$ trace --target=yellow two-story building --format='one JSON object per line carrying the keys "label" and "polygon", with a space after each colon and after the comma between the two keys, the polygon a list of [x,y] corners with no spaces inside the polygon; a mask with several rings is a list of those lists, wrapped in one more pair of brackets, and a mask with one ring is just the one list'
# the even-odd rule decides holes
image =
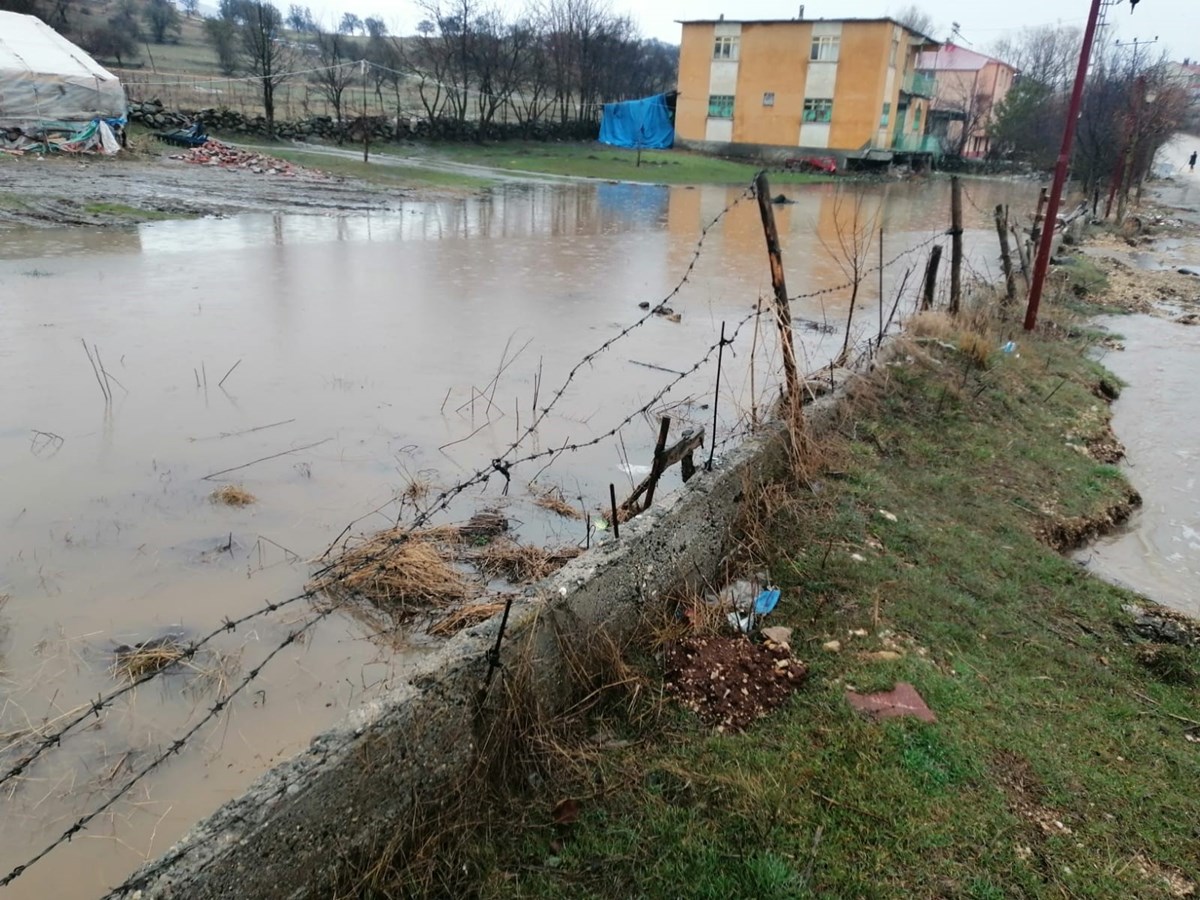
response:
{"label": "yellow two-story building", "polygon": [[916,71],[919,54],[940,44],[890,19],[790,20],[731,21],[723,19],[682,21],[676,121],[677,145],[711,152],[754,155],[770,158],[829,155],[843,164],[849,158],[889,160],[893,153],[922,152],[933,81]]}

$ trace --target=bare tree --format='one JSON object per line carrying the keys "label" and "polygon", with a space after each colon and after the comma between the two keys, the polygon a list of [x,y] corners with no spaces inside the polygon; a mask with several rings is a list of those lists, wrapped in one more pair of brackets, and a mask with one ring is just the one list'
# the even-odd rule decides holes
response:
{"label": "bare tree", "polygon": [[180,6],[184,11],[185,15],[189,18],[193,18],[197,16],[199,11],[199,0],[181,0]]}
{"label": "bare tree", "polygon": [[315,43],[319,68],[310,75],[310,80],[316,91],[327,100],[333,108],[338,128],[338,144],[342,143],[344,136],[344,120],[343,97],[355,78],[357,70],[353,63],[353,47],[347,37],[340,33],[319,32],[316,36]]}
{"label": "bare tree", "polygon": [[237,29],[241,64],[244,70],[258,79],[261,87],[268,137],[274,137],[276,88],[290,77],[294,53],[282,39],[283,17],[279,10],[267,0],[244,0],[239,6]]}
{"label": "bare tree", "polygon": [[911,3],[892,14],[892,18],[913,32],[927,36],[932,35],[935,27],[934,17],[916,3]]}

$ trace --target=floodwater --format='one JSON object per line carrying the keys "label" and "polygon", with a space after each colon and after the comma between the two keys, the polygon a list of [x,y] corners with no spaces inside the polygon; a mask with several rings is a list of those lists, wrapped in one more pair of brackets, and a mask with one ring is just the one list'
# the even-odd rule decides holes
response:
{"label": "floodwater", "polygon": [[[528,425],[534,404],[544,408],[575,362],[642,315],[638,302],[658,303],[687,270],[703,226],[739,197],[736,189],[605,185],[506,186],[480,198],[404,204],[385,214],[351,217],[245,216],[222,220],[163,222],[125,229],[55,229],[7,233],[0,247],[0,593],[9,596],[0,613],[0,768],[12,762],[11,742],[113,688],[112,648],[178,629],[191,636],[301,590],[313,559],[340,535],[386,528],[400,513],[398,499],[413,480],[445,487],[487,465]],[[336,613],[274,659],[224,716],[203,728],[178,755],[5,892],[5,898],[91,898],[167,847],[188,827],[364,699],[392,684],[431,639],[414,636],[397,650],[371,639],[364,624]],[[143,687],[0,789],[0,879],[94,808],[197,720],[221,688],[218,661],[234,681],[264,658],[310,610],[296,603],[214,642],[222,658],[197,661],[207,677],[185,670]],[[526,447],[534,451],[607,435],[675,376],[703,359],[726,321],[731,331],[771,291],[758,210],[748,201],[739,203],[710,231],[689,281],[670,303],[683,320],[652,319],[582,370]],[[913,267],[905,313],[924,264],[927,239],[948,227],[949,184],[940,182],[782,189],[798,202],[776,207],[791,294],[809,292],[847,280],[832,253],[857,197],[883,224],[885,258],[922,247],[885,271],[883,290],[889,309],[905,268]],[[539,516],[525,485],[535,477],[598,510],[610,484],[629,485],[628,467],[647,464],[656,432],[654,417],[638,416],[594,446],[514,468],[506,508],[530,541],[582,542],[583,524]],[[720,441],[739,431],[751,406],[750,370],[757,367],[754,394],[769,398],[777,353],[765,327],[752,354],[753,321],[727,350],[717,414]],[[989,212],[998,201],[1032,209],[1035,183],[968,182],[966,241],[971,270],[994,276],[997,252]],[[848,292],[839,291],[793,304],[794,316],[835,326],[833,333],[799,329],[806,370],[824,365],[841,347]],[[715,368],[711,360],[654,406],[685,425],[711,425]],[[878,329],[879,286],[873,274],[862,287],[855,338]],[[455,520],[501,498],[499,476],[482,491],[467,492],[446,515]],[[212,504],[208,495],[222,483],[240,483],[259,499],[243,510]],[[114,397],[107,404],[81,341],[100,355]]]}
{"label": "floodwater", "polygon": [[1102,319],[1103,325],[1122,336],[1127,350],[1106,355],[1102,363],[1128,384],[1113,407],[1113,429],[1127,447],[1126,475],[1143,497],[1143,506],[1126,526],[1078,554],[1090,570],[1151,599],[1192,616],[1200,616],[1200,418],[1196,414],[1196,360],[1200,358],[1200,330],[1157,317],[1138,315]]}

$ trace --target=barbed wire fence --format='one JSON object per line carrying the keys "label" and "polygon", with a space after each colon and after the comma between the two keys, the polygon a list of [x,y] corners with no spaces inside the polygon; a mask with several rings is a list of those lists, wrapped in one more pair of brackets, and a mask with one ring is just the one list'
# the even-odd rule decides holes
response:
{"label": "barbed wire fence", "polygon": [[[398,542],[427,525],[435,516],[450,509],[455,499],[471,488],[485,486],[498,476],[504,479],[503,493],[507,493],[514,469],[559,458],[615,439],[628,424],[654,410],[670,393],[712,363],[726,346],[734,345],[748,325],[769,310],[761,303],[738,319],[689,366],[678,371],[645,401],[603,432],[582,441],[569,440],[521,454],[520,450],[538,431],[585,369],[615,346],[661,314],[667,303],[675,299],[693,278],[712,230],[736,207],[756,195],[751,184],[703,226],[684,271],[668,293],[648,306],[644,314],[579,359],[526,428],[522,429],[501,454],[456,483],[443,489],[432,501],[401,526]],[[0,888],[7,886],[85,829],[159,768],[182,751],[201,729],[220,717],[284,650],[303,640],[321,622],[345,607],[345,601],[330,601],[311,611],[231,687],[226,688],[186,730],[133,772],[99,804],[77,818],[46,846],[0,877]],[[81,705],[51,731],[39,733],[20,759],[0,772],[0,786],[26,775],[39,760],[141,687],[165,675],[167,666],[147,672]],[[223,635],[234,633],[247,624],[316,598],[323,592],[319,585],[337,564],[327,560],[313,572],[304,590],[235,618],[226,618],[206,633],[180,647],[179,661],[190,661]],[[871,274],[892,267],[945,236],[941,230],[866,271]],[[714,428],[713,443],[722,448],[753,434],[758,426],[754,421],[748,426],[739,422],[718,442]],[[792,301],[816,299],[851,288],[852,282],[789,296]],[[363,556],[351,571],[359,571],[379,561],[390,549]],[[318,559],[326,560],[352,527],[352,522]],[[188,851],[186,847],[173,853],[162,865],[171,863]],[[0,754],[20,745],[19,741],[0,749]],[[502,628],[497,639],[497,653],[503,636]],[[870,353],[871,339],[863,351]]]}

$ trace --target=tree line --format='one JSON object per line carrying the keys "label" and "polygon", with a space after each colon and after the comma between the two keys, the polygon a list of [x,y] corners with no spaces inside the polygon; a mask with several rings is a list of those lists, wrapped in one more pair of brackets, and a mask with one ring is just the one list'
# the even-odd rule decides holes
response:
{"label": "tree line", "polygon": [[[1189,96],[1173,76],[1172,66],[1165,53],[1154,54],[1145,44],[1119,42],[1111,38],[1100,40],[1094,50],[1078,124],[1072,170],[1089,197],[1115,198],[1121,218],[1129,193],[1140,192],[1143,181],[1150,175],[1156,152],[1182,127],[1189,115]],[[1027,28],[994,47],[993,54],[1020,69],[1020,74],[1006,98],[997,106],[992,131],[994,152],[1044,170],[1053,168],[1058,153],[1082,41],[1081,31],[1072,25]]]}
{"label": "tree line", "polygon": [[363,86],[382,108],[390,105],[401,116],[414,97],[428,121],[484,129],[501,118],[526,128],[544,122],[592,124],[603,103],[665,91],[674,86],[678,47],[641,38],[630,17],[614,13],[606,0],[543,0],[514,15],[476,0],[418,0],[422,18],[415,35],[391,35],[383,19],[346,13],[334,27],[323,27],[306,7],[291,5],[286,15],[266,0],[221,0],[220,13],[204,25],[224,74],[253,76],[261,85],[268,130],[274,128],[274,93],[286,80],[299,76],[330,104],[339,123],[362,111],[349,102],[352,87]]}

